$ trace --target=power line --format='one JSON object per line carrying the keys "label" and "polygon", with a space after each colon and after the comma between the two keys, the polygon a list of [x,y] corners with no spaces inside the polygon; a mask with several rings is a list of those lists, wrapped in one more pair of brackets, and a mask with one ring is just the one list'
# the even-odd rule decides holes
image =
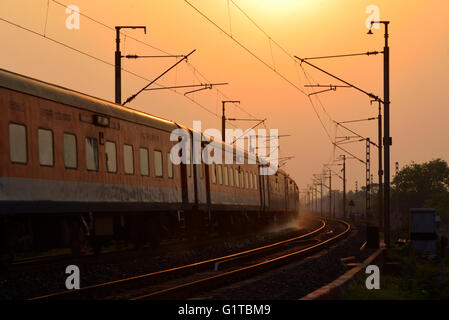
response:
{"label": "power line", "polygon": [[[271,46],[271,42],[275,43],[287,56],[293,60],[295,60],[296,56],[292,56],[288,51],[271,38],[271,36],[260,27],[251,17],[232,0],[228,0],[228,2],[231,1],[234,6],[250,21],[268,38],[273,62],[273,67],[271,67],[245,47],[238,41],[231,36],[232,39],[250,53],[257,58],[273,71],[279,74],[275,68],[275,64]],[[334,142],[326,127],[317,111],[312,99],[308,96],[310,102],[324,130],[330,141],[334,146],[334,150],[337,146]],[[345,57],[359,55],[375,55],[381,52],[374,51],[370,52],[351,54],[343,55],[327,56],[330,57]],[[223,32],[229,36],[227,33],[190,3],[186,0],[185,0],[188,4],[219,29]],[[329,114],[322,103],[320,99],[316,96],[317,100],[321,107],[324,112],[327,116],[331,122],[336,122]],[[311,84],[309,77],[301,63],[300,65],[302,70],[307,81]],[[322,57],[313,57],[306,59],[324,58]],[[291,82],[284,77],[280,76],[285,80],[287,80],[290,84]],[[301,89],[300,91],[305,94]],[[341,149],[345,151],[344,149],[339,147]]]}
{"label": "power line", "polygon": [[0,20],[1,20],[9,24],[39,36],[49,40],[55,43],[60,45],[77,52],[95,60],[99,61],[105,64],[112,66],[114,66],[114,64],[85,52],[75,48],[57,40],[50,37],[46,36],[43,34],[23,26],[8,20],[1,17],[0,16]]}
{"label": "power line", "polygon": [[232,0],[230,0],[236,8],[246,16],[248,20],[249,20],[272,42],[278,47],[287,55],[290,57],[292,56],[287,50],[280,45],[274,40],[272,39],[270,35],[263,30],[251,17],[243,10]]}
{"label": "power line", "polygon": [[262,63],[267,67],[274,72],[283,79],[299,91],[306,95],[306,93],[300,88],[287,78],[262,59],[249,49],[246,46],[236,39],[213,21],[193,5],[189,2],[189,1],[185,0],[184,1],[202,16],[217,28],[230,38],[246,51],[251,55]]}
{"label": "power line", "polygon": [[45,37],[46,33],[48,19],[49,7],[50,3],[49,1],[51,0],[47,0],[46,12],[45,21],[44,30],[43,34]]}
{"label": "power line", "polygon": [[144,87],[134,94],[127,99],[123,104],[123,105],[130,102],[139,94],[145,90],[152,84],[154,83],[160,78],[183,61],[190,55],[196,51],[196,49],[195,49],[185,56],[184,57],[184,58],[176,62],[175,64],[165,71],[155,79],[151,81]]}
{"label": "power line", "polygon": [[335,55],[326,56],[310,57],[304,58],[304,60],[322,59],[331,58],[348,57],[364,55],[376,55],[384,52],[374,51],[366,51],[368,52],[360,53],[347,54]]}
{"label": "power line", "polygon": [[[157,47],[146,42],[136,38],[129,35],[123,34],[128,38],[137,42],[167,55],[175,55],[171,53]],[[83,13],[77,11],[77,13],[86,18],[114,32],[115,32],[115,28],[108,25],[102,22],[97,19]],[[198,73],[202,77],[209,83],[212,82],[204,76],[195,66],[187,61],[187,64],[192,70],[194,77],[199,80],[194,73]],[[245,110],[242,106],[238,106],[238,108],[251,117],[256,118],[256,117]],[[56,0],[50,0],[53,2],[63,7],[68,8],[68,6]],[[218,92],[223,96],[227,98],[225,94],[221,90],[214,88]],[[188,99],[191,100],[193,99]]]}
{"label": "power line", "polygon": [[[167,55],[173,55],[173,54],[161,49],[154,46],[148,43],[131,36],[127,35],[126,36],[129,38],[133,40],[158,51]],[[102,26],[115,32],[115,28],[108,25],[79,11],[76,11],[77,13],[86,18]],[[68,6],[56,0],[50,0],[53,2],[63,7],[68,8]]]}
{"label": "power line", "polygon": [[[321,118],[318,113],[310,95],[308,95],[308,98],[320,122],[329,139],[332,145],[333,141],[333,140],[331,136]],[[329,115],[321,102],[321,101],[318,96],[315,96],[322,109],[327,116],[331,121],[333,121],[332,117]],[[304,74],[306,80],[309,84],[310,86],[311,82],[308,75],[302,66],[302,65],[300,66]],[[311,90],[314,91],[314,89]]]}
{"label": "power line", "polygon": [[[276,70],[274,62],[274,57],[272,52],[271,43],[272,42],[282,51],[294,62],[298,77],[299,83],[301,83],[300,75],[298,71],[297,65],[297,61],[294,56],[278,43],[254,21],[251,17],[232,0],[228,0],[250,21],[268,38],[273,62],[273,67],[266,62],[258,56],[230,34],[229,34],[203,13],[188,1],[183,0],[196,11],[204,18],[212,24],[218,29],[230,38],[251,55],[295,88],[302,93],[307,96],[310,103],[314,111],[330,142],[334,147],[334,154],[336,146],[327,128],[319,114],[315,105],[312,99],[307,93],[292,82],[279,72]],[[316,98],[319,104],[331,123],[335,122],[334,121],[327,111],[320,99],[317,96]],[[307,81],[311,84],[310,80],[304,68],[300,65],[305,77]]]}
{"label": "power line", "polygon": [[[305,70],[301,64],[300,63],[300,66],[304,74],[304,76],[310,86],[312,82],[316,83],[315,79]],[[333,119],[327,111],[320,99],[319,96],[315,96],[316,99],[320,105],[323,111],[327,116],[331,122],[335,121]],[[316,92],[313,88],[312,90],[311,88],[312,92]]]}
{"label": "power line", "polygon": [[[331,143],[333,143],[333,140],[322,120],[311,98],[307,94],[307,93],[291,81],[278,71],[272,66],[257,55],[242,43],[227,32],[192,4],[187,0],[183,0],[204,18],[226,35],[252,56],[263,64],[300,92],[308,97],[308,99],[312,106],[323,128]],[[294,57],[284,48],[280,45],[269,35],[242,9],[232,0],[230,0],[237,9],[244,14],[246,18],[252,22],[265,36],[285,53],[290,59],[296,63]],[[333,121],[331,117],[327,113],[320,100],[320,105],[331,120]]]}
{"label": "power line", "polygon": [[[197,69],[191,64],[187,62],[187,65],[191,68],[194,73],[198,73],[203,79],[209,83],[212,82],[207,78]],[[232,104],[249,116],[253,118],[257,118],[255,116],[248,112],[238,104]],[[215,87],[216,92],[222,95],[225,99],[226,100],[232,100],[225,94],[220,89],[216,88]],[[199,80],[199,79],[197,76],[196,78]]]}
{"label": "power line", "polygon": [[[8,20],[1,17],[0,16],[0,20],[18,28],[24,30],[48,40],[64,47],[71,50],[95,60],[112,67],[116,67],[114,64],[90,54],[71,46],[50,37],[38,32],[18,24]],[[220,119],[220,116],[206,107],[200,103],[194,100],[189,97],[185,97],[185,98],[189,100],[209,113]],[[123,71],[129,74],[146,81],[151,81],[151,80],[141,75],[126,69],[122,68]],[[175,90],[169,89],[179,95],[184,97],[185,96]],[[158,83],[154,83],[160,87],[165,87]]]}

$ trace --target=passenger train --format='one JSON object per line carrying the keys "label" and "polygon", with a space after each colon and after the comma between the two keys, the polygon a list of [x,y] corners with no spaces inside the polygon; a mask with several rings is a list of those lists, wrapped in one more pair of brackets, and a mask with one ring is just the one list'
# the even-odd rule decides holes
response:
{"label": "passenger train", "polygon": [[[273,175],[259,175],[261,163],[249,164],[247,160],[253,155],[244,152],[244,164],[173,164],[170,159],[170,150],[177,141],[170,141],[170,133],[177,128],[189,129],[177,123],[62,87],[0,69],[0,251],[3,262],[11,259],[15,253],[23,251],[41,251],[60,247],[71,248],[73,253],[80,254],[86,238],[97,251],[107,240],[129,241],[139,248],[148,242],[156,245],[163,239],[177,237],[198,237],[205,232],[217,231],[226,232],[248,228],[254,228],[297,215],[299,204],[298,187],[285,171],[279,170]],[[235,147],[228,146],[224,149],[234,153]]]}

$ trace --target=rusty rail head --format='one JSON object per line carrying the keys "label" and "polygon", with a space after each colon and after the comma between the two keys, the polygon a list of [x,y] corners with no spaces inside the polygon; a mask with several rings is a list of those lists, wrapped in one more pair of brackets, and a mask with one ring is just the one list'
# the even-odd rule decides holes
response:
{"label": "rusty rail head", "polygon": [[293,242],[305,239],[317,234],[323,230],[326,226],[326,220],[320,219],[321,225],[314,230],[303,235],[253,249],[232,254],[226,256],[198,262],[191,264],[150,273],[123,279],[85,287],[75,290],[70,290],[32,298],[31,300],[76,300],[99,299],[103,296],[110,296],[113,290],[130,290],[138,287],[142,287],[152,285],[170,278],[179,277],[191,273],[214,268],[216,263],[249,255],[255,254]]}

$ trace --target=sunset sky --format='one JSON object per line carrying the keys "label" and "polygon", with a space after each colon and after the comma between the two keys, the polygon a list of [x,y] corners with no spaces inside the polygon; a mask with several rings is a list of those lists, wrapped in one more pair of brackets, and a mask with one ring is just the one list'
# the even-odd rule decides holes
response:
{"label": "sunset sky", "polygon": [[[174,91],[166,90],[143,92],[128,106],[190,126],[194,120],[202,120],[203,128],[221,128],[221,100],[241,100],[240,107],[228,105],[227,117],[246,118],[267,118],[267,128],[279,128],[279,133],[292,135],[280,140],[280,156],[295,156],[285,167],[302,189],[311,183],[312,174],[321,172],[322,166],[342,154],[329,142],[337,136],[353,135],[336,128],[332,121],[344,121],[377,116],[377,104],[370,105],[369,98],[353,89],[343,88],[320,94],[312,99],[313,106],[305,95],[253,56],[201,15],[184,0],[130,0],[126,1],[88,0],[1,0],[0,5],[0,68],[19,73],[109,100],[114,101],[114,67],[115,32],[103,26],[128,25],[144,25],[148,27],[146,36],[141,30],[123,30],[126,35],[139,39],[140,43],[126,36],[121,37],[122,54],[154,55],[162,53],[149,45],[171,54],[186,54],[194,49],[198,50],[187,61],[163,77],[157,84],[167,86],[213,82],[229,82],[215,90],[205,90],[188,96],[201,106],[184,97],[185,90]],[[380,9],[380,20],[390,20],[391,82],[391,134],[393,141],[391,152],[391,170],[394,174],[394,164],[397,160],[401,167],[413,161],[422,162],[437,158],[449,161],[449,108],[447,91],[449,66],[449,1],[385,0],[355,1],[351,0],[189,0],[189,2],[235,39],[301,90],[308,92],[304,70],[312,83],[327,84],[342,84],[304,64],[300,65],[278,47],[276,42],[291,55],[303,57],[356,53],[383,49],[383,25],[368,36],[365,22],[371,14],[365,10],[372,4]],[[383,70],[382,55],[319,60],[311,62],[370,92],[383,98]],[[177,61],[174,57],[155,59],[123,60],[123,68],[151,80]],[[122,94],[123,101],[149,82],[123,71]],[[348,189],[353,189],[357,179],[359,187],[364,185],[364,166],[356,160],[349,160],[347,166]],[[66,29],[67,14],[63,5],[77,5],[80,12],[104,24],[100,24],[81,15],[79,31]],[[377,121],[371,121],[348,125],[351,129],[377,142]],[[99,61],[6,22],[4,19],[103,60]],[[364,160],[364,142],[344,146]],[[377,182],[377,150],[373,149],[372,172]],[[243,129],[253,126],[254,122],[233,123]],[[259,30],[238,8],[244,11],[263,31]],[[341,181],[333,185],[341,190]],[[331,137],[326,134],[323,124]]]}

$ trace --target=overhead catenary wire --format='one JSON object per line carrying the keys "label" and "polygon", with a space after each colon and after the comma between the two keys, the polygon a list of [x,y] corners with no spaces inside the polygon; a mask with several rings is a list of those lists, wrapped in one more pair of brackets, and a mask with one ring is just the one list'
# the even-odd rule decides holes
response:
{"label": "overhead catenary wire", "polygon": [[[234,0],[230,0],[235,7],[250,21],[255,25],[257,29],[263,33],[268,39],[270,46],[270,50],[272,57],[273,63],[273,67],[269,66],[269,64],[264,61],[256,55],[234,38],[229,35],[221,28],[204,14],[191,4],[188,0],[184,0],[188,4],[201,15],[220,30],[227,35],[244,49],[267,67],[277,74],[286,81],[293,86],[302,93],[307,96],[310,103],[313,109],[331,144],[333,145],[333,140],[329,132],[319,114],[312,99],[308,96],[306,92],[295,85],[289,80],[277,71],[274,64],[274,57],[272,52],[271,43],[273,43],[293,61],[295,67],[299,82],[301,82],[301,78],[297,66],[298,66],[298,62],[291,53],[282,46],[277,42],[266,32],[239,6],[238,6]],[[322,109],[331,122],[334,121],[325,108],[320,99],[316,97]],[[302,70],[306,78],[307,78],[306,72],[300,63],[300,65]],[[335,145],[334,147],[334,154],[335,152]],[[333,157],[332,153],[330,156]]]}
{"label": "overhead catenary wire", "polygon": [[185,60],[189,56],[197,50],[195,49],[178,61],[175,64],[165,71],[160,75],[149,83],[144,87],[134,94],[129,97],[123,104],[123,105],[130,102],[139,94],[144,91],[150,86],[172,69],[178,65],[180,63]]}
{"label": "overhead catenary wire", "polygon": [[[173,55],[173,54],[154,46],[148,43],[138,39],[129,35],[127,35],[128,38],[147,46],[151,48],[167,55]],[[102,26],[115,32],[115,28],[108,25],[94,18],[79,11],[77,11],[78,14]],[[66,8],[69,8],[69,6],[60,2],[56,0],[50,0],[54,3]],[[125,33],[121,32],[119,33],[123,34]]]}
{"label": "overhead catenary wire", "polygon": [[[344,126],[339,122],[335,122],[337,126],[341,126],[343,128],[359,137],[364,140],[368,139],[367,138],[362,136],[354,131],[345,126]],[[370,143],[375,146],[378,147],[378,145],[370,140],[369,141]]]}
{"label": "overhead catenary wire", "polygon": [[338,55],[322,56],[312,57],[302,58],[305,60],[322,59],[331,58],[348,57],[364,55],[376,55],[384,52],[374,51],[368,51],[366,52],[361,53],[345,54]]}
{"label": "overhead catenary wire", "polygon": [[[262,28],[239,6],[238,6],[234,0],[230,0],[237,9],[259,30],[268,38],[273,62],[273,71],[277,72],[276,71],[275,63],[273,54],[271,46],[271,43],[273,43],[291,59],[295,64],[295,69],[297,66],[297,61],[292,54],[277,42]],[[323,110],[329,118],[333,121],[329,114],[328,114],[320,100],[318,99],[320,105]],[[323,126],[327,135],[332,142],[330,135],[321,120],[317,113],[319,120]],[[315,107],[312,100],[309,99],[310,103],[315,110]],[[307,94],[303,90],[299,90],[304,94]],[[305,70],[301,67],[306,76]],[[184,0],[187,2],[189,1]],[[299,79],[299,72],[298,77]]]}
{"label": "overhead catenary wire", "polygon": [[45,21],[43,34],[44,38],[46,36],[46,32],[48,19],[49,8],[50,4],[50,0],[47,0],[46,13],[45,17]]}
{"label": "overhead catenary wire", "polygon": [[[291,85],[299,91],[306,95],[306,93],[299,87],[291,81],[265,61],[253,52],[242,43],[236,39],[237,38],[231,36],[231,34],[226,31],[217,24],[202,12],[188,1],[189,0],[183,0],[196,11],[204,18],[208,21],[225,34],[251,55],[262,63]],[[230,2],[234,3],[233,1]]]}
{"label": "overhead catenary wire", "polygon": [[346,153],[350,155],[354,158],[360,161],[361,163],[366,164],[366,162],[358,157],[354,155],[350,152],[339,145],[335,143],[334,142],[334,146],[340,149]]}
{"label": "overhead catenary wire", "polygon": [[[315,106],[313,102],[305,91],[295,84],[272,66],[261,58],[251,50],[225,30],[187,0],[184,0],[187,4],[197,12],[205,19],[226,35],[252,56],[259,61],[264,65],[275,73],[285,81],[307,97],[313,108],[330,142],[333,143],[333,140],[317,111]],[[292,61],[297,60],[286,49],[281,46],[266,33],[255,21],[232,0],[230,0],[232,4],[248,18],[264,35],[284,52]],[[324,107],[321,103],[321,105],[324,110]]]}
{"label": "overhead catenary wire", "polygon": [[342,121],[338,122],[339,124],[346,123],[360,122],[367,121],[376,120],[379,118],[377,117],[369,117],[371,118],[360,119],[354,120]]}
{"label": "overhead catenary wire", "polygon": [[[100,58],[71,46],[66,44],[51,37],[45,36],[41,33],[8,20],[4,18],[0,17],[0,21],[2,21],[16,27],[31,33],[38,36],[42,37],[47,40],[57,44],[97,61],[112,67],[116,66],[112,63]],[[189,97],[184,97],[204,110],[218,118],[220,118],[220,116],[203,105],[195,101]],[[129,70],[122,68],[123,71],[129,74],[146,81],[152,81],[148,78]],[[176,93],[181,96],[183,96],[182,94],[174,90],[170,89],[172,91]],[[160,83],[154,83],[158,86],[163,87]]]}
{"label": "overhead catenary wire", "polygon": [[[126,35],[126,37],[143,45],[153,49],[166,55],[173,56],[176,55],[172,53],[157,47],[139,39],[121,32],[121,34]],[[91,16],[81,12],[77,12],[77,13],[93,22],[94,22],[114,32],[115,32],[115,28],[106,24],[98,19],[94,18]],[[186,64],[189,68],[190,66],[195,78],[197,73],[199,75],[207,82],[210,83],[212,82],[207,78],[190,62],[186,60]],[[242,105],[239,105],[238,108],[243,112],[252,118],[256,118],[256,117],[244,109]],[[50,0],[54,3],[65,8],[69,8],[69,6],[59,1],[55,0]],[[223,92],[217,88],[213,88],[219,93],[226,99],[229,99]],[[221,117],[217,113],[213,113],[219,117]],[[190,102],[194,100],[189,98]],[[231,126],[236,127],[232,123]],[[176,92],[176,90],[173,91]]]}
{"label": "overhead catenary wire", "polygon": [[[309,96],[308,98],[327,136],[334,147],[333,156],[335,156],[335,148],[339,148],[346,153],[357,159],[363,163],[366,163],[359,158],[355,156],[343,148],[338,146],[333,140],[330,134],[318,112],[313,101]],[[230,38],[233,40],[244,49],[253,56],[274,72],[281,76],[285,80],[291,84],[291,82],[282,75],[278,73],[275,67],[274,61],[274,57],[272,55],[273,63],[273,67],[271,67],[250,50],[242,44],[242,43],[231,36]],[[230,0],[236,8],[246,16],[269,40],[270,48],[271,54],[272,52],[271,43],[272,39],[251,17],[236,4],[234,0]],[[183,0],[188,4],[207,20],[217,27],[221,31],[229,36],[226,32],[204,14],[194,6],[188,1]],[[330,122],[335,122],[332,118],[328,113],[318,96],[315,96],[322,109],[327,116]],[[359,53],[355,54],[345,55],[339,55],[334,57],[343,57],[357,55],[368,55],[382,53],[375,51],[373,52]],[[296,56],[293,56],[286,50],[276,42],[273,39],[273,43],[274,43],[288,56],[294,60],[296,59]],[[303,71],[306,78],[310,83],[309,79],[307,79],[307,75],[301,63],[300,65]],[[372,97],[376,99],[380,99],[372,94],[368,94]],[[300,91],[304,94],[306,93],[304,91],[295,86]],[[295,63],[295,68],[298,72],[297,63]],[[335,129],[335,137],[336,135],[338,126]],[[299,72],[298,77],[300,82]],[[356,87],[356,89],[363,90]],[[351,86],[353,85],[347,84]]]}

